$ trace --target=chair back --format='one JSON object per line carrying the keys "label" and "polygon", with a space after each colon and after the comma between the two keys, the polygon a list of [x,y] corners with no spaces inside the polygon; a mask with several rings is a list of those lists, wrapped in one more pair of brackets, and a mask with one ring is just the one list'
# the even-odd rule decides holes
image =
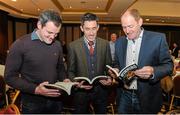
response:
{"label": "chair back", "polygon": [[173,80],[174,84],[173,90],[173,94],[176,96],[180,96],[180,75],[176,76]]}
{"label": "chair back", "polygon": [[162,79],[161,80],[161,87],[163,90],[164,91],[167,93],[171,91],[173,87],[174,86],[173,81],[171,76],[166,76]]}
{"label": "chair back", "polygon": [[0,75],[3,76],[4,76],[5,65],[0,64]]}
{"label": "chair back", "polygon": [[2,109],[0,109],[0,114],[15,114],[19,115],[20,113],[19,109],[18,108],[15,104],[11,104]]}
{"label": "chair back", "polygon": [[0,108],[4,107],[6,104],[6,86],[4,78],[0,75]]}

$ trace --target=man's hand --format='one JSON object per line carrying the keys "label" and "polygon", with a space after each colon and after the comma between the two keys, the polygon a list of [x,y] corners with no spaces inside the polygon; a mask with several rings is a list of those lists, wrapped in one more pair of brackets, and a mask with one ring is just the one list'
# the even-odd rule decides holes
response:
{"label": "man's hand", "polygon": [[[108,73],[113,79],[118,79],[118,78],[114,72],[110,69],[109,68]],[[116,71],[117,71],[118,74],[119,70],[118,68],[117,68],[112,68]]]}
{"label": "man's hand", "polygon": [[99,81],[102,85],[107,86],[111,85],[112,84],[112,80],[111,77],[106,78],[108,79],[100,79]]}
{"label": "man's hand", "polygon": [[147,79],[151,78],[154,72],[154,71],[153,67],[149,66],[144,66],[143,68],[139,69],[134,72],[138,77],[139,75],[139,78],[143,79]]}
{"label": "man's hand", "polygon": [[76,86],[79,88],[87,90],[93,89],[91,88],[94,86],[90,85],[84,85],[84,82],[86,81],[83,81],[79,82],[80,83]]}
{"label": "man's hand", "polygon": [[71,80],[69,79],[64,79],[63,82],[71,82]]}
{"label": "man's hand", "polygon": [[51,97],[57,97],[61,95],[61,92],[60,94],[59,90],[55,89],[51,89],[45,88],[45,86],[43,85],[48,84],[48,82],[44,82],[42,83],[37,86],[35,90],[35,94],[46,96]]}

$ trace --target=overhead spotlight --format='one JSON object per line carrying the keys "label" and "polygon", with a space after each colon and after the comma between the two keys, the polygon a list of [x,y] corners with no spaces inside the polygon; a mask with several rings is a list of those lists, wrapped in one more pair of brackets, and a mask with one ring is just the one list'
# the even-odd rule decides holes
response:
{"label": "overhead spotlight", "polygon": [[16,2],[18,0],[12,0],[10,1]]}
{"label": "overhead spotlight", "polygon": [[146,20],[145,18],[145,21],[149,21],[151,20],[147,18]]}

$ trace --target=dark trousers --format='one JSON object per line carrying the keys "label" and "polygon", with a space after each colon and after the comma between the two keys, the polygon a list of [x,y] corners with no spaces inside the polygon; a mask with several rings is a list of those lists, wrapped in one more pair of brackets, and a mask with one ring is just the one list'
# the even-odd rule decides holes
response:
{"label": "dark trousers", "polygon": [[61,113],[62,109],[62,102],[57,98],[50,98],[41,96],[37,97],[39,96],[32,96],[32,99],[31,96],[25,97],[22,96],[22,113],[25,114],[50,114],[50,113],[53,114]]}
{"label": "dark trousers", "polygon": [[132,90],[130,91],[131,90],[126,90],[122,89],[122,94],[120,96],[118,108],[118,114],[137,114],[141,112],[140,106],[139,99],[137,95],[137,92]]}
{"label": "dark trousers", "polygon": [[95,113],[100,114],[104,114],[106,113],[106,109],[108,100],[107,99],[107,95],[108,91],[107,88],[99,85],[95,86],[94,85],[93,89],[89,90],[78,89],[75,91],[74,98],[74,105],[75,109],[74,113],[77,114],[86,114],[91,113],[90,106],[91,105],[93,106],[94,110]]}

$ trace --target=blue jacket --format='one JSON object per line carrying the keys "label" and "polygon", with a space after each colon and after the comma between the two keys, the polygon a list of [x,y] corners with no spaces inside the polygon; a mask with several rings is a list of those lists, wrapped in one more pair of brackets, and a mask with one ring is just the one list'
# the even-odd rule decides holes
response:
{"label": "blue jacket", "polygon": [[[139,54],[138,65],[139,68],[142,68],[144,66],[152,66],[154,69],[154,79],[145,80],[139,79],[138,80],[138,93],[142,110],[142,113],[158,113],[162,105],[162,93],[160,85],[160,80],[164,77],[171,74],[173,70],[173,63],[171,57],[169,53],[169,48],[164,34],[155,32],[152,32],[144,30],[141,46]],[[125,36],[119,38],[116,42],[115,47],[115,60],[116,65],[120,70],[125,67],[126,61],[127,40]]]}

